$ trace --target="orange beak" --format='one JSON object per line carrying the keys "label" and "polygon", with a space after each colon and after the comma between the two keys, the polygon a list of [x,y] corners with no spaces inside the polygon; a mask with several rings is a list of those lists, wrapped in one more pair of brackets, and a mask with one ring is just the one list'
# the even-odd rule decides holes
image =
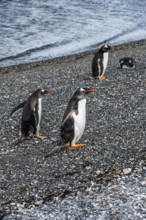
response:
{"label": "orange beak", "polygon": [[111,46],[110,51],[116,51],[120,49],[116,46]]}
{"label": "orange beak", "polygon": [[48,90],[47,94],[53,94],[53,92],[49,90]]}
{"label": "orange beak", "polygon": [[89,93],[93,92],[97,92],[97,90],[95,89],[86,89],[86,92]]}

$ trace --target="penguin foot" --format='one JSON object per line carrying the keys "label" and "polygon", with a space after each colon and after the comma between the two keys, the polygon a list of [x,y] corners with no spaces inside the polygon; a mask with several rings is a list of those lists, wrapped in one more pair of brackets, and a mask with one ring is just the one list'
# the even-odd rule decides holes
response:
{"label": "penguin foot", "polygon": [[43,139],[47,139],[49,137],[47,136],[36,136],[37,138],[43,140]]}
{"label": "penguin foot", "polygon": [[105,80],[105,77],[104,76],[100,76],[99,79],[100,80]]}
{"label": "penguin foot", "polygon": [[80,147],[85,147],[87,145],[85,144],[75,144],[75,146],[67,146],[65,147],[69,150],[74,150]]}

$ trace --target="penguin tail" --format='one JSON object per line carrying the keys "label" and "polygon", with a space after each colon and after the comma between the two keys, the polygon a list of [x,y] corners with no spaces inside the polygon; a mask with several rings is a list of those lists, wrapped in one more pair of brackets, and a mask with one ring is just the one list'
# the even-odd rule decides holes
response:
{"label": "penguin tail", "polygon": [[59,152],[67,148],[65,147],[67,146],[62,145],[64,146],[58,147],[57,147],[51,151],[46,155],[45,154],[44,158],[48,158],[49,157],[57,152]]}
{"label": "penguin tail", "polygon": [[22,109],[24,106],[26,102],[25,100],[23,103],[21,103],[11,111],[10,116],[14,115],[12,114],[14,113],[20,109]]}
{"label": "penguin tail", "polygon": [[92,80],[94,78],[91,76],[87,76],[89,77],[86,77],[82,80]]}
{"label": "penguin tail", "polygon": [[24,142],[24,139],[19,139],[18,137],[18,139],[12,142],[12,147],[14,147],[18,145],[19,145],[19,144]]}

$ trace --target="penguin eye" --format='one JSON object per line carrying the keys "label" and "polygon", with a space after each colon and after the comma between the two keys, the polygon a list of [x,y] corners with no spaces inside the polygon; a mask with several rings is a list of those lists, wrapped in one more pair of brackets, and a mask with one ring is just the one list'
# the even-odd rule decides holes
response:
{"label": "penguin eye", "polygon": [[81,87],[80,92],[84,93],[86,91],[82,88]]}

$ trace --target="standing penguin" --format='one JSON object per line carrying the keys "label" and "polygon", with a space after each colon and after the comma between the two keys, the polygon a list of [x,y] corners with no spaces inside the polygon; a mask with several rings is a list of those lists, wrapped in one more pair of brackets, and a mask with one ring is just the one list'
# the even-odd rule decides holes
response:
{"label": "standing penguin", "polygon": [[126,68],[127,69],[131,69],[135,68],[136,63],[135,59],[134,59],[131,57],[125,57],[121,59],[120,58],[119,64],[120,62],[120,68],[122,69]]}
{"label": "standing penguin", "polygon": [[103,80],[105,79],[104,74],[107,67],[108,61],[108,53],[111,49],[112,51],[114,47],[112,47],[108,45],[103,45],[95,54],[92,61],[92,76],[99,79],[99,80]]}
{"label": "standing penguin", "polygon": [[86,94],[93,92],[96,92],[96,89],[80,88],[74,93],[74,94],[71,99],[70,99],[64,114],[62,123],[61,128],[61,136],[62,144],[66,145],[68,150],[73,150],[77,148],[83,146],[87,146],[84,144],[76,144],[79,140],[83,134],[85,128],[86,118]]}
{"label": "standing penguin", "polygon": [[33,133],[33,135],[40,139],[43,139],[48,137],[46,136],[40,136],[39,133],[40,129],[40,125],[42,109],[42,97],[46,95],[47,94],[51,94],[51,91],[48,90],[38,89],[31,95],[30,96],[27,101],[25,101],[17,106],[17,107],[13,109],[10,115],[11,115],[15,112],[21,108],[23,108],[22,118],[21,125],[21,129],[19,132],[19,137],[17,138],[21,139],[23,135],[25,137],[26,137]]}

